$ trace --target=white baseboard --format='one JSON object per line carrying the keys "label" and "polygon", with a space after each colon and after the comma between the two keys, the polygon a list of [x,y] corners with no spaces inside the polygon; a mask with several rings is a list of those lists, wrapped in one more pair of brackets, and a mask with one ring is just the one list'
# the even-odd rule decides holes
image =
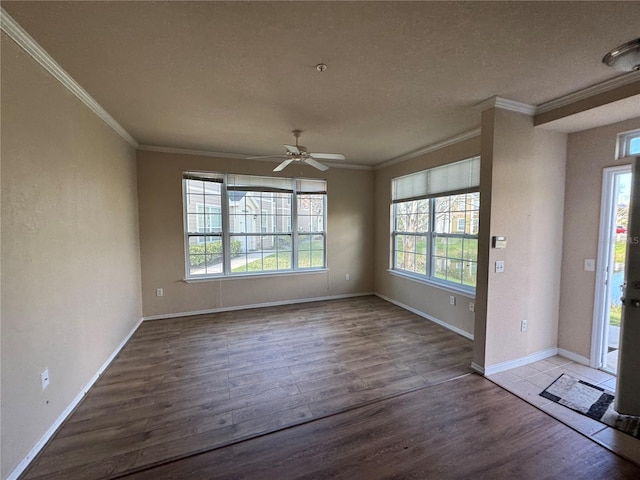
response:
{"label": "white baseboard", "polygon": [[[554,356],[558,354],[558,348],[550,348],[548,349],[530,354],[524,357],[488,366],[483,368],[485,377],[486,376],[498,373],[525,365]],[[482,368],[478,366],[476,367]]]}
{"label": "white baseboard", "polygon": [[6,480],[17,480],[58,429],[85,396],[88,391],[111,363],[142,323],[142,319],[140,319],[129,333],[89,381],[81,391],[72,401],[59,416],[42,437],[34,446],[28,454],[8,476]]}
{"label": "white baseboard", "polygon": [[580,364],[587,366],[591,366],[590,359],[574,353],[564,349],[560,348],[558,351],[558,355],[573,361]]}
{"label": "white baseboard", "polygon": [[241,310],[287,305],[332,300],[356,297],[374,295],[374,292],[362,292],[364,293],[345,294],[329,296],[307,298],[301,299],[287,300],[245,305],[226,307],[221,307],[203,310],[183,312],[146,316],[142,318],[143,321],[154,320],[159,320],[171,318],[199,315]]}
{"label": "white baseboard", "polygon": [[376,292],[375,295],[382,299],[418,315],[442,326],[468,339],[473,340],[473,334],[472,334],[461,329],[429,315],[425,313],[414,308],[397,301]]}

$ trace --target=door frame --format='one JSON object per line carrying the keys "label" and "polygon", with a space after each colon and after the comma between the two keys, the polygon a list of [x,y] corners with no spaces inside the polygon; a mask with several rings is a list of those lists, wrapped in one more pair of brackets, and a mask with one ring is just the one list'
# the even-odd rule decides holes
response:
{"label": "door frame", "polygon": [[608,270],[611,266],[612,237],[611,233],[616,219],[610,204],[612,197],[615,193],[615,178],[617,174],[632,172],[632,164],[624,164],[603,169],[600,218],[596,272],[592,332],[590,363],[591,368],[601,369],[604,365],[604,336],[605,321],[608,317],[607,308],[611,285],[607,284],[608,276]]}

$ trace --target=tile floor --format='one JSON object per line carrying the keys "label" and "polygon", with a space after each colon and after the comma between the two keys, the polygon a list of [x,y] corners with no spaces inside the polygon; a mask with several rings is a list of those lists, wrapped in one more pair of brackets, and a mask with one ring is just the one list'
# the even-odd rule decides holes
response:
{"label": "tile floor", "polygon": [[605,372],[579,364],[560,356],[555,356],[543,360],[503,372],[487,376],[488,379],[552,416],[577,431],[623,457],[640,465],[640,440],[633,437],[540,396],[542,391],[563,373],[610,390],[615,391],[616,377]]}

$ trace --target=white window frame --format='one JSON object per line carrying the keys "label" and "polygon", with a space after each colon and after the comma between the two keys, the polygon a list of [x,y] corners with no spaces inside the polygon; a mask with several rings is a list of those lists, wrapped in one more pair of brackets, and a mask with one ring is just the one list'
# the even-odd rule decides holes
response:
{"label": "white window frame", "polygon": [[[191,172],[183,172],[183,196],[185,275],[185,280],[205,280],[209,278],[217,278],[260,275],[279,275],[286,273],[323,270],[327,269],[326,241],[327,223],[327,203],[326,180],[276,177],[260,177],[248,175],[238,175],[209,172]],[[264,210],[259,211],[258,232],[235,232],[231,224],[230,201],[230,191],[237,189],[233,179],[246,179],[249,183],[247,187],[242,187],[240,191],[253,192],[279,191],[290,194],[287,202],[291,207],[290,214],[282,215],[281,209],[275,208],[275,216],[282,216],[285,222],[278,222],[276,217],[273,229],[277,228],[278,223],[283,223],[288,232],[263,232]],[[291,238],[291,268],[238,272],[233,272],[231,265],[231,241],[233,236],[258,237],[266,236],[273,236],[284,235]],[[189,231],[187,187],[189,180],[217,182],[221,184],[221,196],[222,230],[214,233]],[[190,261],[190,238],[210,237],[213,236],[222,237],[222,273],[191,274]],[[320,195],[322,199],[322,231],[306,232],[298,232],[292,227],[297,225],[297,194],[309,194]],[[298,251],[299,235],[322,236],[322,265],[303,267],[299,267]],[[197,219],[196,224],[202,223]]]}

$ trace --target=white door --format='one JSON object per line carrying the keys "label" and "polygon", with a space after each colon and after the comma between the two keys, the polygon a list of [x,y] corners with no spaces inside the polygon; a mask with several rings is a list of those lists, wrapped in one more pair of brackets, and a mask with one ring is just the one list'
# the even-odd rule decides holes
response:
{"label": "white door", "polygon": [[627,242],[626,269],[626,286],[624,290],[624,297],[620,337],[620,350],[618,366],[615,408],[619,413],[640,416],[640,157],[634,157],[633,162],[633,173]]}

